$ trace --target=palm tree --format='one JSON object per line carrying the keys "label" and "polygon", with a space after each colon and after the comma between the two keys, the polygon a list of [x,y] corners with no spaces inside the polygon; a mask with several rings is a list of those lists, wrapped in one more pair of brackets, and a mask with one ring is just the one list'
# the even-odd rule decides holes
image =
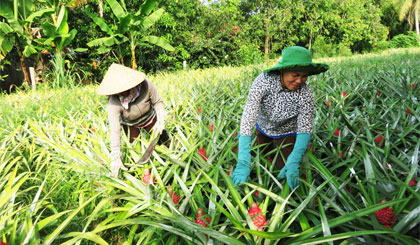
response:
{"label": "palm tree", "polygon": [[420,35],[419,28],[419,16],[420,0],[393,0],[393,4],[395,8],[399,13],[399,17],[400,21],[401,21],[406,18],[410,26],[410,31],[413,30],[413,24],[415,27],[417,35]]}

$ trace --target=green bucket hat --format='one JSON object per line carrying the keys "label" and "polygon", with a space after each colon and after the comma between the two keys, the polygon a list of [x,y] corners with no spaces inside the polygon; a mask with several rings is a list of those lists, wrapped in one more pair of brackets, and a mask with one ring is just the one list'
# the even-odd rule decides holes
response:
{"label": "green bucket hat", "polygon": [[283,71],[287,70],[296,71],[307,71],[310,73],[307,75],[313,75],[321,73],[327,71],[329,67],[327,64],[319,63],[312,63],[312,53],[307,49],[303,47],[297,46],[292,46],[286,48],[282,50],[282,57],[278,64],[268,69],[264,70],[265,73],[272,71]]}

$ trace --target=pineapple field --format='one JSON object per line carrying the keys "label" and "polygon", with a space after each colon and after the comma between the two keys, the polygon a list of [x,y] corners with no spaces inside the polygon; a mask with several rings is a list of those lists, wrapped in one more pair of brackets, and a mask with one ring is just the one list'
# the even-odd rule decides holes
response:
{"label": "pineapple field", "polygon": [[154,138],[144,132],[131,145],[126,135],[122,137],[122,161],[129,170],[120,172],[118,179],[111,177],[110,169],[109,134],[105,96],[96,95],[94,85],[53,89],[42,85],[35,91],[22,91],[0,97],[0,242],[4,244],[420,244],[420,172],[419,165],[420,143],[420,48],[394,50],[384,53],[318,60],[330,64],[328,72],[308,78],[308,83],[314,94],[316,112],[313,133],[309,147],[301,164],[299,188],[291,191],[284,180],[278,180],[272,156],[279,157],[278,150],[267,155],[253,143],[251,178],[241,186],[234,186],[230,176],[237,162],[238,133],[242,112],[251,82],[270,64],[178,71],[147,76],[157,87],[164,100],[168,114],[166,128],[171,138],[170,146],[157,145],[148,162],[142,165],[135,165]]}

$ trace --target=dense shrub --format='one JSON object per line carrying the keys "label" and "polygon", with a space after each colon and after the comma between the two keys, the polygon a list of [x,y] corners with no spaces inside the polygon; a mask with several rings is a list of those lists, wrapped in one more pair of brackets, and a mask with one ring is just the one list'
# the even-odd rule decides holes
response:
{"label": "dense shrub", "polygon": [[245,65],[262,62],[263,58],[263,55],[256,45],[254,45],[250,44],[252,45],[247,45],[241,46],[239,50],[237,52],[237,56],[238,62]]}
{"label": "dense shrub", "polygon": [[382,40],[384,41],[381,41],[377,42],[375,46],[373,47],[373,51],[376,52],[377,52],[388,49],[390,46],[390,42],[388,41]]}
{"label": "dense shrub", "polygon": [[414,32],[413,31],[409,31],[408,34],[400,34],[394,37],[390,40],[390,47],[393,48],[400,48],[415,47],[419,47],[419,39],[418,35]]}

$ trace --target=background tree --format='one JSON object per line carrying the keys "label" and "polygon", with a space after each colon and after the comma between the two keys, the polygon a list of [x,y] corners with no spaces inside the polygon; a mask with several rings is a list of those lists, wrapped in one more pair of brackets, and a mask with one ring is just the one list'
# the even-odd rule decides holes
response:
{"label": "background tree", "polygon": [[410,31],[413,30],[413,26],[415,26],[415,28],[417,35],[420,35],[419,28],[419,16],[420,0],[393,0],[394,5],[397,10],[399,14],[399,20],[401,21],[406,18],[408,22],[410,27]]}
{"label": "background tree", "polygon": [[[130,13],[127,9],[124,1],[122,0],[121,4],[114,0],[106,0],[106,1],[116,18],[116,24],[106,24],[104,20],[91,13],[86,12],[98,27],[108,35],[105,37],[96,39],[88,43],[89,47],[100,46],[97,50],[99,54],[111,51],[111,47],[120,45],[126,42],[129,43],[131,55],[131,65],[133,69],[137,69],[136,55],[135,50],[137,46],[148,46],[148,43],[153,44],[170,51],[174,48],[169,44],[163,38],[152,35],[144,35],[149,28],[160,18],[164,11],[162,8],[152,12],[155,7],[156,1],[154,0],[146,0],[135,13]],[[124,63],[122,53],[119,51],[120,63]]]}
{"label": "background tree", "polygon": [[241,7],[244,14],[253,27],[254,29],[254,37],[263,40],[264,54],[265,60],[268,60],[270,51],[271,43],[273,43],[273,36],[277,34],[275,40],[282,44],[287,35],[283,34],[287,32],[286,27],[292,18],[292,10],[301,5],[296,1],[289,0],[283,1],[277,0],[275,1],[261,0],[255,1],[241,1]]}
{"label": "background tree", "polygon": [[31,28],[34,20],[41,17],[46,14],[52,13],[54,9],[48,8],[43,8],[42,10],[36,11],[35,6],[31,0],[17,1],[19,0],[1,0],[0,5],[0,59],[4,58],[12,49],[14,47],[16,47],[25,81],[30,85],[30,80],[25,61],[25,57],[28,57],[36,53],[40,48],[34,43]]}

